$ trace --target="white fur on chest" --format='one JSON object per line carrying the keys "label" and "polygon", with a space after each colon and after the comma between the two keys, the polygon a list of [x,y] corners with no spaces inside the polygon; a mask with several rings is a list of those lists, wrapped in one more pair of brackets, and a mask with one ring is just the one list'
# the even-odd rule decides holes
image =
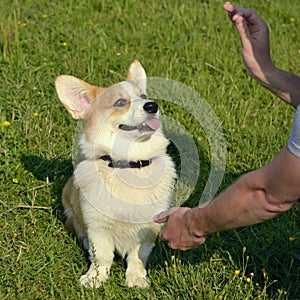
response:
{"label": "white fur on chest", "polygon": [[153,160],[152,164],[149,167],[133,169],[123,169],[111,168],[107,166],[107,162],[100,160],[87,160],[80,163],[75,170],[75,182],[81,193],[81,201],[83,206],[99,213],[115,220],[132,223],[146,223],[151,222],[154,215],[168,208],[170,203],[171,192],[173,185],[174,173],[173,163],[169,157],[166,155]]}

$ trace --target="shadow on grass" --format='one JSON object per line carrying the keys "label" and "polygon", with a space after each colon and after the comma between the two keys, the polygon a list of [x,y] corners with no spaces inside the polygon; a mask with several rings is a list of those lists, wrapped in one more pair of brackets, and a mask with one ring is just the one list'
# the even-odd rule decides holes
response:
{"label": "shadow on grass", "polygon": [[25,169],[33,174],[37,180],[51,183],[51,192],[52,196],[55,200],[54,207],[53,206],[54,211],[58,211],[57,215],[61,221],[64,219],[62,206],[61,199],[62,190],[68,179],[72,175],[73,171],[73,166],[71,160],[63,160],[55,159],[47,160],[40,157],[33,155],[21,154],[21,161]]}

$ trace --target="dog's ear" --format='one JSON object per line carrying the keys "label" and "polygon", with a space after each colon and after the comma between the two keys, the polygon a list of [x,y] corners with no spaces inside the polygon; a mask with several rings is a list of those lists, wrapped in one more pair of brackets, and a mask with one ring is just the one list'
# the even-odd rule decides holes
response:
{"label": "dog's ear", "polygon": [[147,84],[147,78],[146,73],[139,61],[135,60],[130,66],[128,71],[126,80],[129,81],[133,81],[140,89],[143,94],[146,94]]}
{"label": "dog's ear", "polygon": [[63,75],[56,78],[55,85],[58,96],[60,100],[71,115],[75,119],[83,119],[86,111],[91,102],[95,99],[97,92],[100,88],[91,85],[75,77],[66,75]]}

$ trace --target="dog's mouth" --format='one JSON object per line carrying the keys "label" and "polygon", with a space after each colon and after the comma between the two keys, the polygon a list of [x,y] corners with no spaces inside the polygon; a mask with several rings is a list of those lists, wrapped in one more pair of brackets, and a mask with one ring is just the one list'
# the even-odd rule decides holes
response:
{"label": "dog's mouth", "polygon": [[160,128],[160,123],[158,119],[152,118],[141,124],[137,125],[129,125],[123,124],[119,125],[119,129],[126,131],[130,131],[137,130],[140,132],[155,131]]}

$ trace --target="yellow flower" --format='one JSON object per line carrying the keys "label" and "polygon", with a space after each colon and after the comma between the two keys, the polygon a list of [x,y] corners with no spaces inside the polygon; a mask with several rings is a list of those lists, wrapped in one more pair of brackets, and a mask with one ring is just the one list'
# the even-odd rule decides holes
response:
{"label": "yellow flower", "polygon": [[292,22],[292,23],[296,21],[296,19],[294,18],[290,18],[290,22]]}
{"label": "yellow flower", "polygon": [[44,18],[48,18],[48,16],[45,12],[42,16]]}
{"label": "yellow flower", "polygon": [[239,275],[240,274],[240,270],[235,270],[235,275]]}
{"label": "yellow flower", "polygon": [[296,238],[294,236],[290,236],[292,237],[289,237],[289,241],[291,242],[295,240]]}
{"label": "yellow flower", "polygon": [[12,179],[13,183],[17,184],[19,182],[18,178],[14,178]]}
{"label": "yellow flower", "polygon": [[36,113],[35,111],[33,114],[34,117],[37,117],[38,115],[37,111]]}
{"label": "yellow flower", "polygon": [[67,46],[67,42],[63,42],[62,44],[65,48]]}
{"label": "yellow flower", "polygon": [[1,124],[6,127],[7,127],[11,125],[12,124],[8,121],[5,121]]}
{"label": "yellow flower", "polygon": [[248,277],[246,280],[249,284],[251,282],[251,278]]}

